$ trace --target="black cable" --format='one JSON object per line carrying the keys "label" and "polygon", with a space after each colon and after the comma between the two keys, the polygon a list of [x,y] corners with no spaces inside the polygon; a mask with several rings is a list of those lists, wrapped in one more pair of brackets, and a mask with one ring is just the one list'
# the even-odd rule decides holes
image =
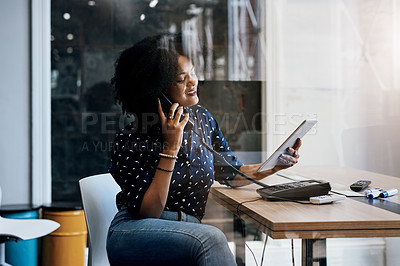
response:
{"label": "black cable", "polygon": [[[224,156],[218,152],[216,151],[205,142],[202,136],[199,135],[196,131],[192,129],[192,133],[193,131],[200,139],[203,145],[211,152],[219,157],[231,168],[238,174],[250,181],[261,186],[265,188],[269,187],[271,187],[250,177],[245,174],[233,166],[228,162],[226,160]],[[305,202],[274,196],[274,199],[278,199],[280,200],[293,202],[301,204],[311,204],[311,202]],[[236,209],[237,214],[240,218],[240,206],[244,204],[245,203],[257,201],[263,198],[261,197],[253,200],[250,200],[239,203]],[[264,244],[260,266],[262,266],[266,247],[268,237],[266,234],[266,239]],[[292,265],[295,266],[294,252],[294,248],[293,239],[291,239],[292,257]],[[245,244],[252,254],[255,262],[257,266],[258,266],[255,255],[254,254],[250,247],[247,244],[245,240]]]}
{"label": "black cable", "polygon": [[288,201],[297,203],[302,204],[313,204],[310,202],[305,202],[292,199],[285,198],[274,196],[272,196],[274,197],[269,200],[271,200],[275,199],[283,201]]}
{"label": "black cable", "polygon": [[[216,155],[222,159],[226,165],[233,169],[235,172],[248,180],[261,186],[265,188],[271,187],[270,186],[263,183],[248,176],[233,166],[228,162],[226,160],[224,156],[218,152],[216,151],[205,142],[202,136],[199,135],[196,131],[192,129],[192,133],[193,131],[200,139],[200,140],[205,147],[211,152],[215,155]],[[279,199],[280,200],[293,202],[301,204],[312,204],[309,202],[303,202],[291,199],[274,196],[275,199]]]}
{"label": "black cable", "polygon": [[291,239],[291,244],[292,258],[292,265],[295,266],[294,250],[294,241],[295,240]]}
{"label": "black cable", "polygon": [[252,250],[248,245],[245,240],[245,244],[248,249],[249,249],[253,256],[253,258],[257,266],[258,266],[258,265],[255,255]]}
{"label": "black cable", "polygon": [[262,255],[261,259],[261,263],[260,266],[264,265],[263,264],[265,251],[267,243],[268,237],[266,234],[266,238],[264,244]]}
{"label": "black cable", "polygon": [[267,187],[271,187],[250,177],[243,173],[226,161],[225,157],[221,154],[213,149],[213,148],[209,146],[209,144],[204,141],[203,137],[199,135],[196,131],[192,130],[200,139],[200,140],[205,147],[211,152],[221,158],[227,166],[231,167],[236,173],[242,176],[248,180],[261,186],[266,188]]}
{"label": "black cable", "polygon": [[261,197],[256,199],[255,199],[241,202],[237,205],[236,210],[237,215],[240,217],[240,206],[246,203],[253,202],[263,199]]}
{"label": "black cable", "polygon": [[[246,242],[245,236],[246,238],[245,230],[246,230],[244,226],[242,226],[242,235],[244,239],[245,246],[249,249],[252,254],[254,260],[257,266],[259,266],[258,265],[255,254],[254,253],[251,248],[250,248]],[[240,217],[240,206],[244,204],[245,203],[257,201],[263,198],[257,198],[257,199],[245,201],[239,203],[236,208],[236,212],[239,217]]]}

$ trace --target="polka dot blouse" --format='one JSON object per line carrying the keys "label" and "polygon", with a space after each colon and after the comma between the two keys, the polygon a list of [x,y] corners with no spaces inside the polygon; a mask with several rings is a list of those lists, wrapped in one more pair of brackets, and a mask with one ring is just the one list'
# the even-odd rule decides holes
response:
{"label": "polka dot blouse", "polygon": [[[241,162],[235,157],[223,136],[215,119],[205,108],[198,105],[189,108],[190,115],[195,122],[194,129],[199,134],[197,135],[191,131],[184,132],[182,146],[178,154],[171,180],[165,211],[181,211],[201,219],[204,215],[205,208],[209,192],[214,179],[223,184],[229,185],[236,174],[233,169],[220,159],[214,161],[214,154],[203,145],[199,136],[202,136],[203,140],[216,151],[222,154],[226,161],[238,169],[242,166]],[[160,158],[159,153],[163,150],[161,129],[160,125],[152,126],[146,134],[139,132],[130,124],[126,128],[116,135],[111,153],[111,166],[109,171],[121,188],[121,192],[117,196],[117,205],[119,209],[124,206],[128,207],[133,216],[140,219],[139,212],[143,197],[153,178]]]}

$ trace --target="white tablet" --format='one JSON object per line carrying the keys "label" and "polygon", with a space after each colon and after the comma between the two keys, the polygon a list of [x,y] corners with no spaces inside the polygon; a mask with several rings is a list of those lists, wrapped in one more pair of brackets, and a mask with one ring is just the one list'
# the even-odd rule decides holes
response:
{"label": "white tablet", "polygon": [[302,122],[294,131],[280,146],[262,165],[257,171],[259,172],[271,169],[277,164],[279,156],[284,153],[289,153],[285,150],[289,147],[293,147],[298,137],[300,139],[317,123],[317,119],[307,119]]}

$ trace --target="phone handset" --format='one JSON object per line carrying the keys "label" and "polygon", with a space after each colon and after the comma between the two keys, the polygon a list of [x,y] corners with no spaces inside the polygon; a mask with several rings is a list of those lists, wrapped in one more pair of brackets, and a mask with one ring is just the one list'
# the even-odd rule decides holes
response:
{"label": "phone handset", "polygon": [[[168,115],[168,113],[173,103],[170,100],[163,92],[160,92],[161,94],[160,100],[164,114],[165,113],[167,117]],[[189,119],[184,129],[184,131],[189,131],[193,129],[194,125],[194,121],[190,116]],[[184,118],[184,115],[189,112],[188,111],[186,107],[183,107],[183,113],[180,120],[181,122]]]}

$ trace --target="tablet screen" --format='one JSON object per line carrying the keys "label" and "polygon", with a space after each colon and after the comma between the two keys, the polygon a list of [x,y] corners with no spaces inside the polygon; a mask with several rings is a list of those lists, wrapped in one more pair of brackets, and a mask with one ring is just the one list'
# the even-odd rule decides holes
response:
{"label": "tablet screen", "polygon": [[286,150],[288,147],[292,147],[295,143],[298,137],[300,139],[317,123],[317,119],[307,119],[302,122],[293,132],[279,147],[262,165],[257,171],[259,172],[271,169],[277,164],[279,156],[284,153],[287,153]]}

